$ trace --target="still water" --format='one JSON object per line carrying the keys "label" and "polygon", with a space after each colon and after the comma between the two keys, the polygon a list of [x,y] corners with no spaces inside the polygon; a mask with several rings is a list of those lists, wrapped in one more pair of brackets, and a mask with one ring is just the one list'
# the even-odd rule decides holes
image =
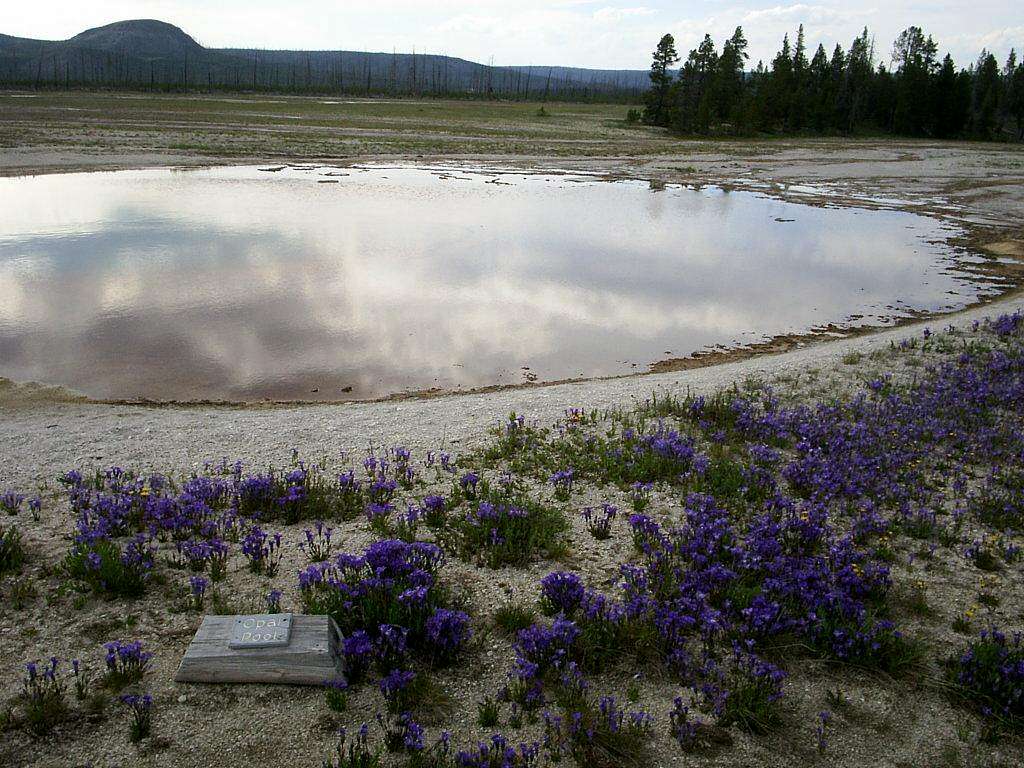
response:
{"label": "still water", "polygon": [[297,167],[125,171],[0,179],[0,377],[57,384],[100,398],[339,400],[434,388],[450,389],[639,372],[654,362],[716,345],[736,345],[834,323],[843,326],[887,323],[914,312],[955,310],[996,288],[977,282],[966,259],[941,242],[956,232],[950,225],[901,211],[802,206],[755,193],[652,185],[578,175],[441,168],[367,166],[355,168]]}

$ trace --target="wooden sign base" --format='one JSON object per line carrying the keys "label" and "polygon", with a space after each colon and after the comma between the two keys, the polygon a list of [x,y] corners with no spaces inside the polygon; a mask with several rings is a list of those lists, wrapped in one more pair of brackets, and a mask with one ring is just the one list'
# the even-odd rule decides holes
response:
{"label": "wooden sign base", "polygon": [[175,677],[176,682],[215,683],[252,683],[310,685],[321,685],[342,675],[340,648],[341,634],[333,620],[327,616],[294,615],[290,615],[287,644],[268,647],[237,647],[236,629],[242,619],[264,620],[272,617],[206,616],[184,656]]}

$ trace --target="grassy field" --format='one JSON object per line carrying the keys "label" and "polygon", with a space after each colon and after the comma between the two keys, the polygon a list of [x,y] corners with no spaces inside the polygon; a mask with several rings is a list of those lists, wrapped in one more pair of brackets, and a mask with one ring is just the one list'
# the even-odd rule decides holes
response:
{"label": "grassy field", "polygon": [[0,147],[40,145],[124,151],[171,151],[230,157],[265,155],[330,156],[393,153],[559,155],[651,154],[667,151],[675,143],[656,130],[626,125],[627,105],[459,101],[455,100],[371,100],[280,96],[146,95],[91,93],[0,94]]}

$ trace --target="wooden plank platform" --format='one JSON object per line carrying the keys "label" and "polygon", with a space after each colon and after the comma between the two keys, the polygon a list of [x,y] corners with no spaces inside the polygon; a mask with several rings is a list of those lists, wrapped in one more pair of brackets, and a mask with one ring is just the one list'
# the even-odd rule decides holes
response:
{"label": "wooden plank platform", "polygon": [[291,621],[290,637],[286,646],[253,648],[229,648],[238,616],[206,616],[184,656],[175,677],[176,682],[213,683],[253,683],[307,685],[319,685],[342,674],[340,647],[341,634],[331,617],[294,614]]}

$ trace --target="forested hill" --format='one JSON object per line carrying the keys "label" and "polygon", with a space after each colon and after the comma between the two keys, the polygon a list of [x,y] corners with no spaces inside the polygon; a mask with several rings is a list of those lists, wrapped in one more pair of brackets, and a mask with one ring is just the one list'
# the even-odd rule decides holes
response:
{"label": "forested hill", "polygon": [[117,88],[266,90],[320,93],[458,95],[511,98],[636,99],[650,84],[647,70],[594,70],[557,66],[494,67],[454,57],[431,54],[235,49],[205,48],[177,26],[154,20],[124,21],[88,30],[65,41],[46,41],[0,35],[0,87],[92,87]]}

